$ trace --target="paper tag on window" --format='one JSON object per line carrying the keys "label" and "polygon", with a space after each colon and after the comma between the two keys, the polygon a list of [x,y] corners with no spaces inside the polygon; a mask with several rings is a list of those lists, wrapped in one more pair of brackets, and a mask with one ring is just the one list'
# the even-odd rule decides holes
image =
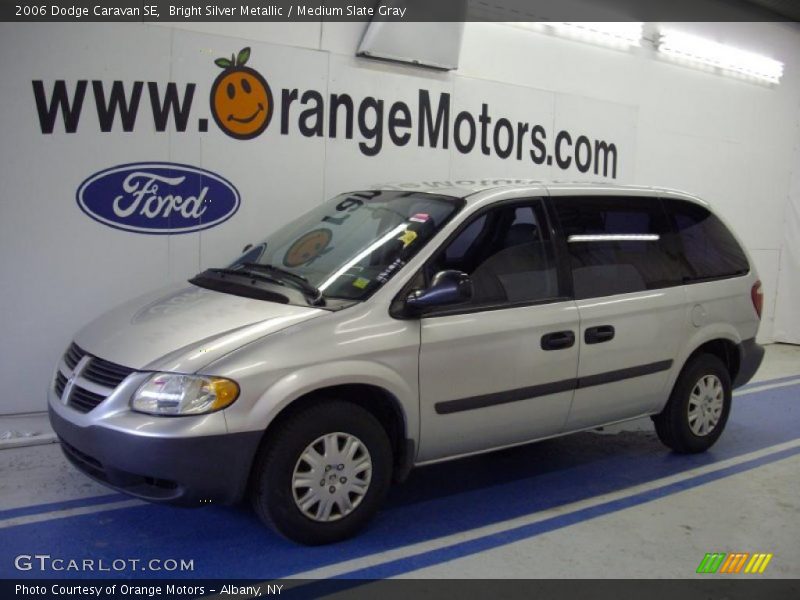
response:
{"label": "paper tag on window", "polygon": [[406,229],[403,233],[399,238],[396,238],[403,243],[403,248],[407,247],[417,238],[417,234],[415,231]]}

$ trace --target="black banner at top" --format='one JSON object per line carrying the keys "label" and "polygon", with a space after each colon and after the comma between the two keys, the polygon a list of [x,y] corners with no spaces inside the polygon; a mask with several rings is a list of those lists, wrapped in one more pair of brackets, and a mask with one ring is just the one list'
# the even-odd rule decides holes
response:
{"label": "black banner at top", "polygon": [[383,21],[408,22],[476,21],[505,22],[569,21],[774,21],[800,19],[800,9],[786,8],[780,13],[768,10],[760,0],[575,0],[168,0],[0,0],[0,22],[166,22],[199,21],[234,22]]}

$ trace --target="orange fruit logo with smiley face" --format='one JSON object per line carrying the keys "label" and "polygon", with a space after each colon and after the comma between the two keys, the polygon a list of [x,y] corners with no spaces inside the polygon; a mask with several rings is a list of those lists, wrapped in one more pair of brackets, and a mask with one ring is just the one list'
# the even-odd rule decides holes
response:
{"label": "orange fruit logo with smiley face", "polygon": [[212,85],[210,96],[211,112],[216,123],[224,133],[234,138],[243,140],[255,138],[264,131],[270,122],[273,111],[273,98],[271,90],[263,76],[255,70],[245,65],[250,56],[250,47],[242,49],[235,57],[215,59],[215,64],[223,69]]}
{"label": "orange fruit logo with smiley face", "polygon": [[307,264],[329,251],[328,247],[332,238],[332,233],[329,229],[323,228],[310,231],[299,238],[290,246],[283,259],[283,265],[291,268]]}

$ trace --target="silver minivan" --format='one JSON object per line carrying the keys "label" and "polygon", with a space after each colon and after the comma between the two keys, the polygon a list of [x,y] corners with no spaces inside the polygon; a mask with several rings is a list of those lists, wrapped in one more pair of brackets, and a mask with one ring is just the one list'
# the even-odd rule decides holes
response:
{"label": "silver minivan", "polygon": [[83,327],[58,364],[49,393],[49,415],[67,458],[89,476],[115,489],[147,500],[197,506],[249,499],[260,519],[288,538],[306,544],[328,543],[353,535],[376,513],[392,481],[401,481],[415,467],[651,415],[660,440],[679,454],[705,451],[719,438],[730,412],[732,388],[748,382],[761,362],[763,350],[755,341],[763,302],[760,281],[740,243],[703,200],[665,189],[595,184],[546,184],[519,181],[508,185],[398,185],[341,194],[249,247],[230,266],[206,269],[186,283],[137,298]]}

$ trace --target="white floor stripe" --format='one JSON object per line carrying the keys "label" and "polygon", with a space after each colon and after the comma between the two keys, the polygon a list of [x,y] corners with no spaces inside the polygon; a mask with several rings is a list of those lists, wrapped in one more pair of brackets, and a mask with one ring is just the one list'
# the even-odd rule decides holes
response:
{"label": "white floor stripe", "polygon": [[762,385],[758,385],[744,390],[737,390],[733,392],[733,396],[741,396],[768,390],[792,386],[800,384],[800,378],[795,380],[775,383],[770,383],[766,382]]}
{"label": "white floor stripe", "polygon": [[[330,577],[356,569],[380,564],[387,561],[405,557],[441,547],[529,524],[645,491],[737,464],[785,449],[800,446],[800,439],[777,445],[654,481],[611,493],[502,522],[399,548],[379,554],[347,561],[292,575],[291,578],[312,579]],[[117,502],[59,510],[10,518],[0,521],[0,529],[69,517],[102,512],[143,505],[148,502],[134,499]],[[743,396],[763,391],[800,384],[799,380],[769,384],[735,392],[733,396]]]}
{"label": "white floor stripe", "polygon": [[42,513],[27,515],[0,520],[0,529],[63,518],[82,515],[102,512],[148,504],[142,500],[132,499],[117,502],[58,510]]}
{"label": "white floor stripe", "polygon": [[332,577],[356,570],[411,556],[444,547],[546,520],[558,516],[603,504],[607,502],[623,498],[726,468],[784,450],[800,447],[800,438],[736,457],[693,469],[649,482],[599,496],[470,530],[360,558],[350,560],[303,572],[290,575],[289,579],[318,579]]}

